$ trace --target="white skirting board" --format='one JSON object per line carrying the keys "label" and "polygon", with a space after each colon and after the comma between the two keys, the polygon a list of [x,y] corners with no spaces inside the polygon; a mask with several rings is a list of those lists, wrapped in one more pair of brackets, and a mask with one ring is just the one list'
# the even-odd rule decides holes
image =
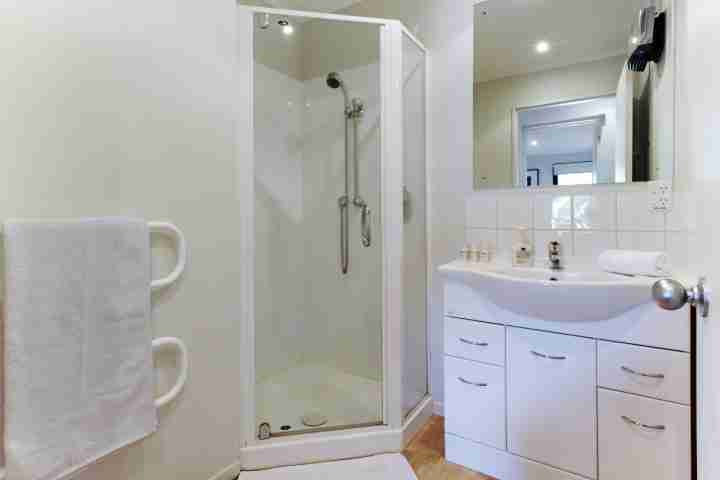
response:
{"label": "white skirting board", "polygon": [[470,469],[493,477],[499,480],[586,480],[585,478],[542,464],[478,443],[449,434],[445,434],[445,446],[446,458],[449,462],[464,466]]}
{"label": "white skirting board", "polygon": [[350,480],[418,480],[406,459],[401,454],[386,454],[358,459],[299,466],[283,467],[269,470],[249,472],[244,472],[240,474],[239,480],[333,480],[337,479]]}
{"label": "white skirting board", "polygon": [[235,480],[238,476],[241,471],[240,463],[236,463],[229,466],[224,469],[210,478],[209,480]]}
{"label": "white skirting board", "polygon": [[433,403],[433,413],[434,415],[444,417],[444,406],[443,402],[436,401],[434,402]]}

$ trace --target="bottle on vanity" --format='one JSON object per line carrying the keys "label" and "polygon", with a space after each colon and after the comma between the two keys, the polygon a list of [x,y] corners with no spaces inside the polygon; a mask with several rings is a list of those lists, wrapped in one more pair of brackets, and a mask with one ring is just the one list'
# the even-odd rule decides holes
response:
{"label": "bottle on vanity", "polygon": [[514,231],[514,241],[512,247],[512,266],[527,267],[531,265],[532,257],[532,248],[530,244],[529,233],[527,227],[517,227]]}

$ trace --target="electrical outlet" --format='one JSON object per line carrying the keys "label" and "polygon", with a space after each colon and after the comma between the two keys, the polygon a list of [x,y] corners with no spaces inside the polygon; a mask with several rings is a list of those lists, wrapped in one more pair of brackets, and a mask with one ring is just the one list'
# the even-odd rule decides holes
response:
{"label": "electrical outlet", "polygon": [[650,203],[649,207],[652,213],[666,213],[672,209],[672,198],[673,196],[672,187],[667,181],[654,181],[650,183]]}

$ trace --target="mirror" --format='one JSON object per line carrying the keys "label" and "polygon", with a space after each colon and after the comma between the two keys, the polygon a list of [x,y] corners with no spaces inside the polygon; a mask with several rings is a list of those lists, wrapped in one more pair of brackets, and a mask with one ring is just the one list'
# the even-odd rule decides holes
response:
{"label": "mirror", "polygon": [[476,189],[625,183],[658,180],[671,181],[674,166],[675,64],[671,34],[671,0],[487,0],[475,5],[474,80],[474,183]]}

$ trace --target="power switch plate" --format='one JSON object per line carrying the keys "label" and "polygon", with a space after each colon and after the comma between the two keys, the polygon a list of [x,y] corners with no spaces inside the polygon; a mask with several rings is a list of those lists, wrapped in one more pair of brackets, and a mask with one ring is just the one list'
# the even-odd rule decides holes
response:
{"label": "power switch plate", "polygon": [[655,213],[666,213],[672,209],[672,195],[673,197],[672,187],[667,181],[654,181],[650,183],[650,210]]}

